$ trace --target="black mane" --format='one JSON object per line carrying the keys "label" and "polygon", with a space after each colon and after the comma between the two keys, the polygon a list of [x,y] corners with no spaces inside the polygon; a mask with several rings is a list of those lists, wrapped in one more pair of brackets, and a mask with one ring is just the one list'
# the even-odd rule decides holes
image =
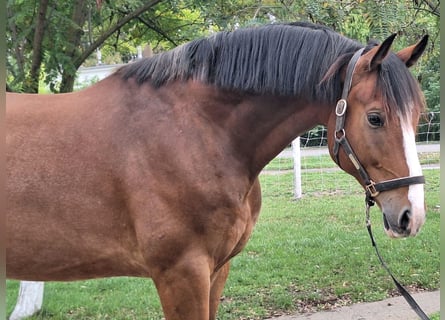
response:
{"label": "black mane", "polygon": [[[237,30],[230,32],[220,32],[209,37],[192,41],[169,51],[136,62],[120,68],[117,72],[125,79],[134,78],[139,83],[150,82],[154,87],[159,87],[171,81],[178,80],[186,81],[191,79],[214,85],[221,88],[241,91],[256,94],[272,94],[284,96],[304,96],[308,99],[325,103],[335,104],[341,93],[342,86],[339,69],[325,81],[321,81],[331,66],[339,59],[346,63],[355,51],[364,46],[359,43],[345,37],[328,28],[307,23],[293,23],[291,24],[274,24]],[[412,107],[412,102],[419,102],[417,84],[407,69],[393,53],[390,59],[386,59],[381,69],[381,80],[378,85],[383,90],[389,105],[398,105],[402,113]]]}

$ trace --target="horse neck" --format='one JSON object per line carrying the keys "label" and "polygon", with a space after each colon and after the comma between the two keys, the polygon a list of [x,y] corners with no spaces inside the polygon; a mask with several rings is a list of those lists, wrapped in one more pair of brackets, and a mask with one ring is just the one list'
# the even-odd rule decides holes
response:
{"label": "horse neck", "polygon": [[254,95],[222,90],[196,83],[190,83],[187,89],[188,94],[194,96],[195,105],[200,109],[199,113],[212,122],[215,127],[224,129],[224,134],[230,135],[228,139],[223,140],[230,144],[228,148],[247,169],[251,179],[255,179],[263,168],[269,162],[297,137],[318,124],[327,124],[330,112],[328,107],[299,98],[281,97],[262,95]]}
{"label": "horse neck", "polygon": [[251,161],[250,166],[253,170],[252,175],[257,176],[263,168],[297,137],[317,125],[326,123],[322,116],[327,114],[326,110],[323,106],[309,102],[303,99],[299,99],[268,97],[255,97],[247,102],[248,108],[246,108],[245,120],[241,126],[246,126],[244,143],[247,144],[243,149],[249,151],[251,155]]}

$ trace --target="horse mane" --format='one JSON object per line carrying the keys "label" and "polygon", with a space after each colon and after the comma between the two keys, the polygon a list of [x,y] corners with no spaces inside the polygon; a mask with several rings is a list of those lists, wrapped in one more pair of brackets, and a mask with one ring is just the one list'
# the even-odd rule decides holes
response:
{"label": "horse mane", "polygon": [[[292,23],[288,24],[273,24],[236,30],[231,32],[222,32],[184,44],[172,50],[134,62],[118,69],[117,73],[124,79],[134,78],[138,84],[148,82],[156,88],[177,80],[195,80],[222,88],[255,94],[268,94],[305,97],[312,100],[335,105],[341,94],[342,85],[339,71],[349,60],[354,52],[364,46],[359,43],[343,36],[326,27],[307,23]],[[394,57],[392,56],[382,66],[380,86],[387,94],[388,104],[402,106],[402,113],[414,99],[412,90],[416,84],[406,67],[400,68],[393,67]],[[335,62],[338,66],[329,77],[324,77]],[[397,85],[408,81],[408,88]],[[402,63],[399,59],[398,67]]]}

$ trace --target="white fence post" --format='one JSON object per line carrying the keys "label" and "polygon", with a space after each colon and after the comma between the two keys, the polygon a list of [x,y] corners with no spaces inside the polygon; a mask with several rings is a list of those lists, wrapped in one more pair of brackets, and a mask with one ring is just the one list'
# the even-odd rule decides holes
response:
{"label": "white fence post", "polygon": [[292,150],[294,174],[294,197],[299,200],[302,196],[301,175],[301,156],[300,141],[300,137],[297,137],[297,138],[293,140],[291,146],[292,146]]}
{"label": "white fence post", "polygon": [[20,281],[20,287],[17,302],[15,307],[9,319],[10,320],[19,320],[31,316],[40,311],[42,306],[43,300],[44,286],[44,282]]}

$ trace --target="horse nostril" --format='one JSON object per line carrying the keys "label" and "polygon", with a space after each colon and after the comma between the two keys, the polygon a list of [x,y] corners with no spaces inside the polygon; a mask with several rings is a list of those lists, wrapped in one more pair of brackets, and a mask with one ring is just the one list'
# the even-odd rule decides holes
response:
{"label": "horse nostril", "polygon": [[401,216],[400,219],[399,225],[402,230],[407,231],[408,231],[411,218],[412,215],[410,210],[408,209],[404,211]]}

